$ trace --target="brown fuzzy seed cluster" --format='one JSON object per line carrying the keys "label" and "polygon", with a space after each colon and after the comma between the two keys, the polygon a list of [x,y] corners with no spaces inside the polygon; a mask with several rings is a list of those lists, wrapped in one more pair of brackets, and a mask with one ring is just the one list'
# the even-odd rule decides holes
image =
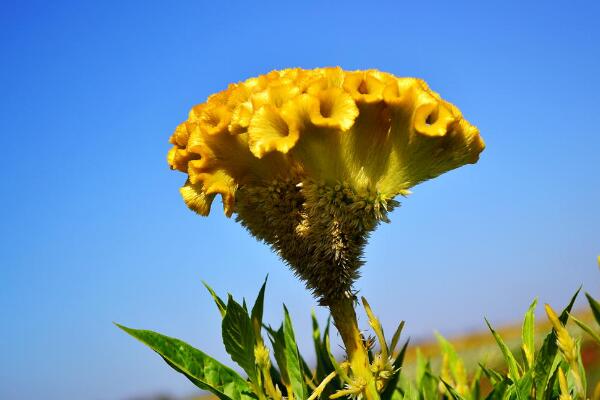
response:
{"label": "brown fuzzy seed cluster", "polygon": [[359,276],[359,268],[363,265],[362,254],[369,235],[381,221],[388,222],[387,213],[400,204],[396,200],[384,198],[375,194],[358,194],[346,183],[339,183],[333,186],[322,183],[307,181],[297,184],[292,180],[275,181],[261,187],[239,188],[238,196],[237,220],[259,239],[271,245],[274,251],[284,259],[292,269],[324,305],[338,300],[342,297],[352,297],[352,284]]}

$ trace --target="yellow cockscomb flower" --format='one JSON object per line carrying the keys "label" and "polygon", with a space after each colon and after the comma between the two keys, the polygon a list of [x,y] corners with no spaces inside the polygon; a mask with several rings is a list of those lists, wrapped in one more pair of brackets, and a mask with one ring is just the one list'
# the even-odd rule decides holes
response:
{"label": "yellow cockscomb flower", "polygon": [[400,78],[375,70],[346,72],[339,68],[320,68],[312,70],[292,69],[276,71],[229,86],[192,109],[187,120],[177,127],[170,140],[173,146],[168,155],[169,166],[188,174],[188,180],[180,191],[188,207],[202,215],[208,215],[215,195],[221,194],[226,215],[236,214],[236,218],[254,235],[272,246],[324,303],[330,303],[337,298],[350,296],[352,282],[357,278],[363,249],[368,235],[397,203],[394,199],[397,195],[407,195],[412,186],[468,163],[475,163],[484,147],[477,129],[466,121],[456,107],[442,99],[421,80],[413,78]]}

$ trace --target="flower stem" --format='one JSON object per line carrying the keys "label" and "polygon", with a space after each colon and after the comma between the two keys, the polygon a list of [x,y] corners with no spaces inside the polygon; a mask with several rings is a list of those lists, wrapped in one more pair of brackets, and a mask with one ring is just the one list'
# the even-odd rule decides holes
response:
{"label": "flower stem", "polygon": [[364,393],[367,400],[379,400],[379,395],[375,387],[375,379],[370,369],[370,364],[367,351],[358,327],[357,319],[354,307],[354,299],[349,297],[327,302],[335,325],[341,337],[345,347],[353,377],[358,381],[363,381],[364,385]]}

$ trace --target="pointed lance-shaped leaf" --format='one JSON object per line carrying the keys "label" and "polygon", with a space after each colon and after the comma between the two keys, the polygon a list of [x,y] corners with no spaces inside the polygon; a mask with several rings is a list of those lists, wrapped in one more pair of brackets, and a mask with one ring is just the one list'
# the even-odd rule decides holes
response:
{"label": "pointed lance-shaped leaf", "polygon": [[405,324],[405,321],[401,321],[396,330],[392,338],[389,348],[390,354],[394,352],[399,340]]}
{"label": "pointed lance-shaped leaf", "polygon": [[535,311],[537,304],[537,299],[535,299],[526,312],[522,328],[522,347],[528,369],[532,367],[534,362],[535,352],[535,338],[534,334],[535,328]]}
{"label": "pointed lance-shaped leaf", "polygon": [[454,400],[466,400],[464,397],[459,394],[457,390],[445,381],[443,380],[441,380],[443,384],[447,390],[450,395],[450,398]]}
{"label": "pointed lance-shaped leaf", "polygon": [[509,372],[509,376],[513,382],[517,382],[520,378],[520,374],[517,362],[514,356],[506,344],[501,337],[493,328],[487,319],[485,319],[486,323],[488,327],[492,333],[503,355],[508,367]]}
{"label": "pointed lance-shaped leaf", "polygon": [[600,344],[600,335],[595,331],[588,325],[582,321],[571,315],[571,319],[583,330],[587,333],[599,344]]}
{"label": "pointed lance-shaped leaf", "polygon": [[194,348],[183,341],[150,331],[133,329],[117,324],[116,325],[121,329],[140,341],[156,352],[173,368],[184,375],[193,383],[200,388],[211,392],[222,400],[251,400],[255,398],[247,381],[234,371],[215,360],[201,351]]}
{"label": "pointed lance-shaped leaf", "polygon": [[249,378],[252,382],[257,383],[257,372],[254,349],[255,343],[255,336],[251,321],[246,310],[234,300],[230,294],[228,300],[226,312],[222,322],[222,336],[226,351],[237,364],[247,373]]}
{"label": "pointed lance-shaped leaf", "polygon": [[285,342],[283,330],[283,323],[277,331],[268,326],[267,330],[273,349],[276,362],[279,367],[279,371],[281,375],[281,379],[283,383],[286,388],[290,386],[290,381],[288,373],[285,349]]}
{"label": "pointed lance-shaped leaf", "polygon": [[586,293],[586,297],[587,299],[594,316],[598,324],[600,324],[600,303],[599,303],[588,293]]}
{"label": "pointed lance-shaped leaf", "polygon": [[306,398],[307,391],[303,375],[303,369],[300,358],[291,321],[288,311],[284,304],[284,318],[283,329],[285,345],[286,364],[291,387],[294,395],[294,400],[302,400]]}
{"label": "pointed lance-shaped leaf", "polygon": [[[324,341],[321,337],[319,325],[314,310],[311,313],[313,342],[316,358],[316,380],[321,383],[327,376],[334,372],[334,368],[329,359]],[[327,398],[336,390],[341,388],[340,379],[337,375],[323,390],[320,397]]]}
{"label": "pointed lance-shaped leaf", "polygon": [[256,338],[259,339],[261,335],[261,331],[263,315],[264,302],[264,298],[265,292],[268,276],[267,276],[258,294],[251,311],[251,318]]}
{"label": "pointed lance-shaped leaf", "polygon": [[225,316],[226,308],[226,304],[205,281],[202,281],[203,284],[209,292],[214,301],[218,308],[222,318]]}

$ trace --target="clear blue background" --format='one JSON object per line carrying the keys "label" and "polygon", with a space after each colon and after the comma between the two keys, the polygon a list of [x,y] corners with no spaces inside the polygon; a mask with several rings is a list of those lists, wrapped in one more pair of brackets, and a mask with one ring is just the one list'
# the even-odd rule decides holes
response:
{"label": "clear blue background", "polygon": [[3,152],[0,158],[0,399],[121,399],[160,392],[178,394],[193,393],[192,385],[169,369],[156,355],[115,328],[112,321],[155,330],[182,338],[231,364],[220,343],[219,316],[199,280],[207,280],[219,292],[253,299],[264,276],[269,274],[266,321],[279,324],[282,301],[290,307],[304,351],[309,351],[309,310],[317,305],[276,256],[223,214],[217,201],[210,218],[201,218],[186,209],[177,191],[186,178],[166,167],[167,138],[191,107],[228,84],[280,68],[339,65],[347,69],[377,68],[401,76],[421,76],[479,127],[488,146],[477,165],[464,167],[421,185],[371,238],[362,279],[356,284],[391,331],[399,319],[407,319],[407,333],[425,339],[436,329],[447,335],[483,328],[484,314],[496,325],[516,320],[535,296],[560,308],[579,285],[599,296],[596,257],[600,252],[599,8],[596,2],[371,2],[223,2],[45,2],[3,1],[0,13],[0,128]]}

